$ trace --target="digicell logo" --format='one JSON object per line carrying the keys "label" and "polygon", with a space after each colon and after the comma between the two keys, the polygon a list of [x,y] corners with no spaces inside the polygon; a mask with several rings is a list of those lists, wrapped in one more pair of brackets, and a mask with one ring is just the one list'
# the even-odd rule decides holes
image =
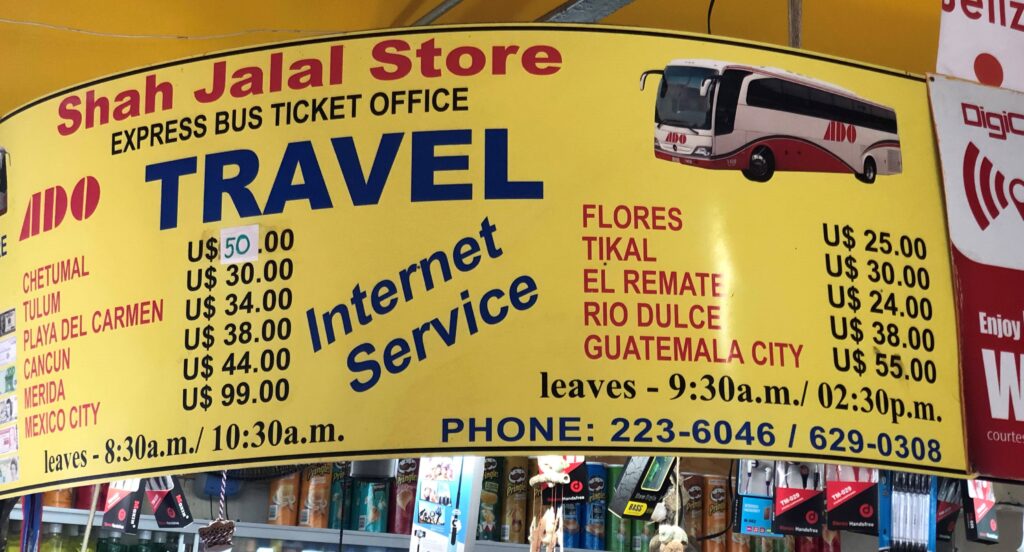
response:
{"label": "digicell logo", "polygon": [[840,142],[845,141],[852,143],[856,141],[857,133],[855,125],[842,123],[837,121],[831,121],[826,129],[823,139],[826,141]]}
{"label": "digicell logo", "polygon": [[1024,180],[1017,178],[1007,179],[1001,171],[994,170],[992,162],[986,157],[980,155],[980,150],[973,142],[969,142],[964,155],[963,170],[963,178],[968,205],[981,230],[985,230],[994,219],[1009,206],[1009,201],[1013,201],[1020,215],[1024,218]]}
{"label": "digicell logo", "polygon": [[66,190],[60,185],[33,194],[27,207],[19,240],[23,241],[29,238],[51,230],[59,226],[63,221],[69,209],[73,218],[79,221],[83,221],[91,216],[96,210],[100,197],[100,187],[98,181],[92,176],[80,178],[71,192],[70,205]]}
{"label": "digicell logo", "polygon": [[1024,114],[1004,111],[998,112],[986,111],[983,107],[967,103],[961,103],[963,120],[966,126],[985,128],[989,131],[989,136],[1000,140],[1005,140],[1008,134],[1024,135]]}

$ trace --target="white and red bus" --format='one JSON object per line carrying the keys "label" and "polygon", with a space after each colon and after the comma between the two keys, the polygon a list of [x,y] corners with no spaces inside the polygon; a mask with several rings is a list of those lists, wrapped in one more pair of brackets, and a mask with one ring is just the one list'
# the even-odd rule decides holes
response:
{"label": "white and red bus", "polygon": [[898,174],[903,170],[895,110],[891,108],[868,101],[845,89],[780,69],[742,65],[712,60],[673,60],[662,70],[644,71],[640,80],[641,91],[649,74],[661,75],[661,81],[655,105],[655,129],[654,150],[657,158],[710,169],[739,169],[750,181],[767,182],[776,171],[850,172],[863,182],[872,183],[877,175]]}

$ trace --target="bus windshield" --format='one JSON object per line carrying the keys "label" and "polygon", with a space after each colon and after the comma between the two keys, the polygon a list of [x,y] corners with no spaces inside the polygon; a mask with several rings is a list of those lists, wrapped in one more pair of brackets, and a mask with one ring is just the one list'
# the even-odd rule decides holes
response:
{"label": "bus windshield", "polygon": [[701,84],[706,78],[718,76],[717,71],[707,68],[683,66],[667,66],[664,72],[658,98],[656,104],[656,123],[674,126],[706,130],[711,128],[712,120],[712,100],[714,96],[714,83],[709,87],[706,95],[702,97],[700,93]]}

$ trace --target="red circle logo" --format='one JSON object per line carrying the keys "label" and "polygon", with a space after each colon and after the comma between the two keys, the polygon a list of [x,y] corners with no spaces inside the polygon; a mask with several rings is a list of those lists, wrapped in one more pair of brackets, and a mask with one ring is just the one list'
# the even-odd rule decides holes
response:
{"label": "red circle logo", "polygon": [[809,511],[805,517],[807,523],[813,525],[817,523],[819,517],[816,511]]}
{"label": "red circle logo", "polygon": [[1004,76],[1003,69],[998,59],[993,55],[986,53],[981,53],[976,58],[974,62],[974,70],[978,81],[984,84],[997,87],[1002,85]]}
{"label": "red circle logo", "polygon": [[582,481],[575,480],[570,483],[570,490],[575,493],[579,493],[579,492],[583,491],[584,486]]}
{"label": "red circle logo", "polygon": [[124,521],[126,518],[126,512],[123,508],[118,511],[118,517],[119,521]]}
{"label": "red circle logo", "polygon": [[166,510],[167,517],[172,518],[172,519],[176,517],[176,513],[174,509],[169,507]]}
{"label": "red circle logo", "polygon": [[996,519],[992,519],[989,524],[990,528],[993,532],[997,530],[997,524]]}
{"label": "red circle logo", "polygon": [[859,511],[860,515],[864,518],[870,518],[874,512],[873,507],[869,504],[865,504],[860,507]]}

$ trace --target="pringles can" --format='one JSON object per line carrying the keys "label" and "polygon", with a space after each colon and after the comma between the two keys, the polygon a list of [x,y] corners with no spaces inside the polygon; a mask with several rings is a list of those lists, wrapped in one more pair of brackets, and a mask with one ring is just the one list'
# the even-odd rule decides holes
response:
{"label": "pringles can", "polygon": [[318,528],[327,528],[330,509],[330,500],[332,469],[330,464],[320,464],[308,467],[304,471],[299,499],[300,505],[298,520],[299,527]]}
{"label": "pringles can", "polygon": [[391,489],[392,500],[390,506],[389,532],[395,534],[411,534],[414,515],[416,508],[416,495],[419,466],[419,458],[404,458],[398,460],[395,482]]}
{"label": "pringles can", "polygon": [[[705,537],[723,532],[727,529],[727,504],[726,500],[728,483],[726,479],[717,477],[708,476],[704,478],[703,499],[704,503],[703,510],[703,533]],[[719,536],[702,541],[702,552],[727,552],[727,542],[726,535]]]}
{"label": "pringles can", "polygon": [[297,505],[301,482],[301,473],[297,471],[286,476],[276,478],[271,481],[269,490],[270,502],[268,512],[268,523],[275,525],[294,526],[297,521]]}
{"label": "pringles can", "polygon": [[510,543],[525,544],[528,524],[527,517],[527,499],[530,489],[528,479],[528,459],[524,457],[507,457],[504,463],[502,480],[505,487],[504,501],[501,510],[501,521],[502,525],[501,534],[501,541]]}
{"label": "pringles can", "polygon": [[700,542],[695,539],[697,539],[705,534],[703,527],[704,516],[703,512],[704,508],[704,477],[695,475],[686,474],[682,476],[682,481],[683,488],[686,494],[686,502],[683,511],[683,528],[686,532],[691,542]]}
{"label": "pringles can", "polygon": [[333,529],[349,528],[347,520],[351,511],[349,505],[351,494],[351,484],[352,480],[348,473],[349,469],[348,463],[333,463],[332,468],[332,476],[330,506],[328,528]]}
{"label": "pringles can", "polygon": [[563,519],[562,524],[564,544],[565,548],[582,548],[582,538],[581,529],[584,522],[582,515],[584,504],[579,502],[563,503]]}
{"label": "pringles can", "polygon": [[500,541],[501,537],[500,523],[502,490],[502,459],[495,457],[486,457],[484,463],[481,492],[480,506],[478,518],[477,540]]}
{"label": "pringles can", "polygon": [[387,525],[389,491],[390,479],[355,479],[353,486],[351,529],[368,532],[385,533]]}
{"label": "pringles can", "polygon": [[588,494],[585,503],[585,517],[586,523],[583,538],[583,548],[591,550],[605,550],[605,543],[607,499],[607,469],[603,464],[588,462],[586,466],[587,472],[587,488]]}
{"label": "pringles can", "polygon": [[[606,516],[606,549],[610,552],[631,552],[632,547],[631,534],[631,520],[624,520],[608,509]],[[614,495],[615,490],[622,478],[624,470],[624,465],[607,465],[608,483],[607,495],[610,502]]]}

